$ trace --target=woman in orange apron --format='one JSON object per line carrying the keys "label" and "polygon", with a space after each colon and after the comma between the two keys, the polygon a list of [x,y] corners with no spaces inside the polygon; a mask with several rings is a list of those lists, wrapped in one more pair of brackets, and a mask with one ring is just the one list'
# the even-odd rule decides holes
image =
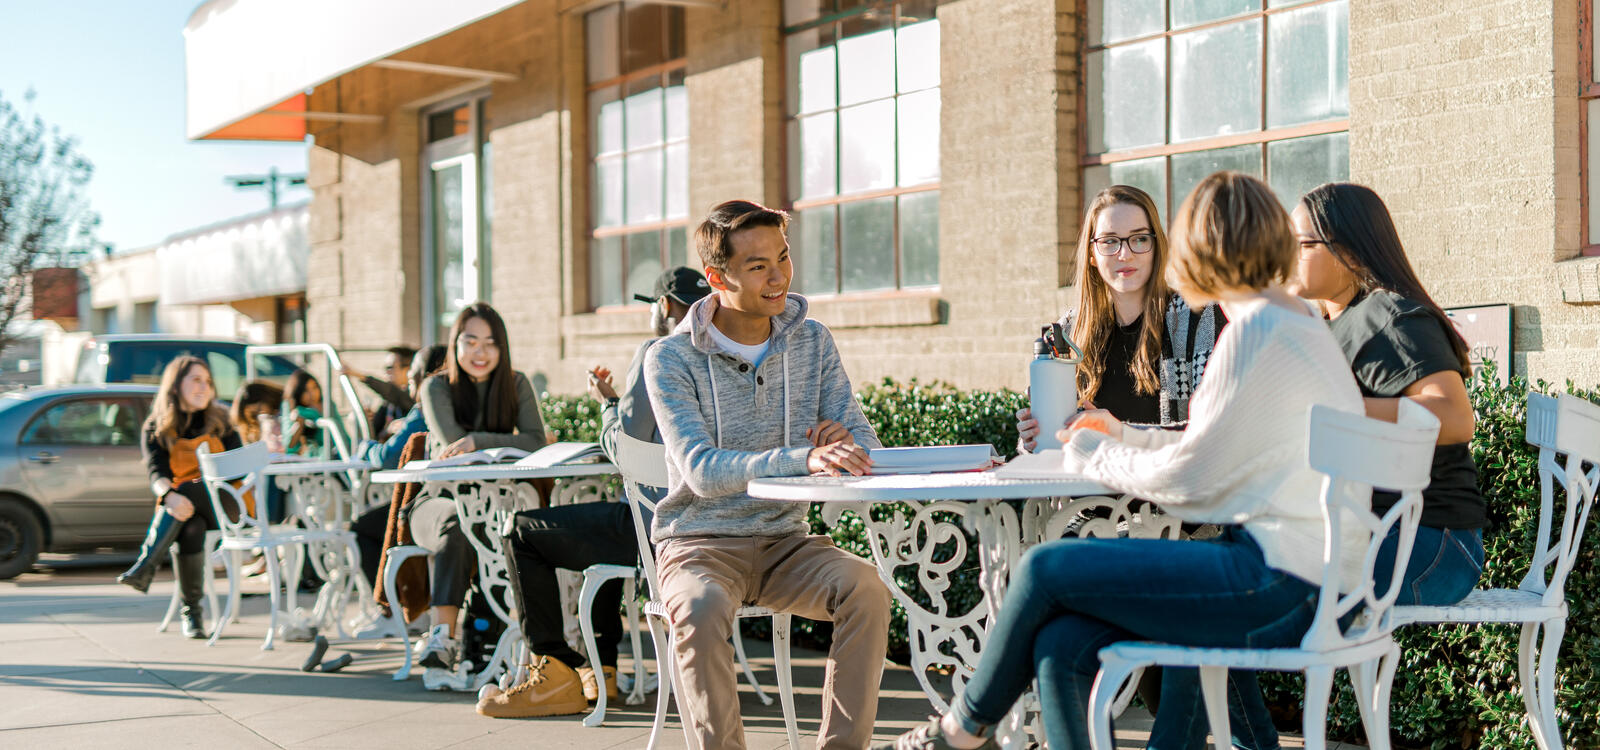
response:
{"label": "woman in orange apron", "polygon": [[215,402],[215,389],[209,367],[198,357],[184,355],[171,362],[164,370],[152,412],[142,428],[142,453],[158,503],[138,560],[116,580],[143,593],[147,591],[160,560],[174,541],[178,542],[176,577],[182,601],[182,630],[186,638],[205,639],[201,605],[203,589],[205,531],[219,528],[212,503],[202,483],[196,449],[205,444],[213,454],[241,447],[240,437],[230,424],[227,410]]}

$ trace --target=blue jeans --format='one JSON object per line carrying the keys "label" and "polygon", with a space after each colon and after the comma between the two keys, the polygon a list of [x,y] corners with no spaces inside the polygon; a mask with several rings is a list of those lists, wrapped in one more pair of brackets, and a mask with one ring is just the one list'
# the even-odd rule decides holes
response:
{"label": "blue jeans", "polygon": [[[1121,641],[1148,640],[1203,647],[1273,647],[1297,645],[1314,618],[1316,586],[1266,565],[1258,544],[1241,528],[1230,528],[1219,539],[1207,542],[1141,539],[1065,539],[1042,544],[1029,551],[1012,571],[1006,597],[976,670],[954,709],[971,724],[996,725],[1037,676],[1048,743],[1055,750],[1089,748],[1087,706],[1102,647]],[[1149,743],[1150,748],[1202,748],[1208,727],[1195,680],[1181,679],[1194,669],[1169,669],[1164,672],[1161,705]],[[1254,728],[1271,735],[1241,738],[1248,747],[1271,748],[1278,742],[1254,681],[1248,689],[1231,690],[1236,730]]]}
{"label": "blue jeans", "polygon": [[[1446,606],[1457,603],[1475,588],[1481,575],[1485,556],[1481,530],[1444,529],[1419,525],[1396,605]],[[1374,573],[1380,595],[1388,590],[1386,583],[1392,573],[1397,551],[1399,530],[1397,524],[1384,541],[1375,562]]]}

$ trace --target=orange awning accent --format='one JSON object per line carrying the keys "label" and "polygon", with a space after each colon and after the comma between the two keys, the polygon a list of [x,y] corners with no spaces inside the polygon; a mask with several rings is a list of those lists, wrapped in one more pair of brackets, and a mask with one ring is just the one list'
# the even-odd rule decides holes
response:
{"label": "orange awning accent", "polygon": [[263,111],[207,134],[204,139],[225,140],[280,141],[302,142],[307,134],[307,122],[303,115],[307,110],[307,95],[301,93]]}

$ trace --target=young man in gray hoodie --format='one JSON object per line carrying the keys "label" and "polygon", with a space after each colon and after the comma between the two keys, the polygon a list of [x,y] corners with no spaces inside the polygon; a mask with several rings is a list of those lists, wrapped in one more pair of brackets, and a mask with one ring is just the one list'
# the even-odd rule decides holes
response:
{"label": "young man in gray hoodie", "polygon": [[858,405],[828,328],[808,318],[805,298],[787,293],[793,273],[786,240],[787,214],[747,201],[730,201],[717,206],[694,233],[712,295],[694,304],[673,334],[650,348],[645,365],[650,400],[666,445],[670,491],[658,505],[652,527],[663,602],[676,626],[675,647],[684,689],[679,701],[686,720],[707,750],[744,747],[730,636],[738,606],[757,605],[835,624],[824,686],[819,748],[864,748],[871,738],[886,647],[890,597],[873,564],[833,546],[826,536],[807,535],[806,504],[752,499],[746,488],[753,479],[820,472],[862,474],[871,469],[868,449],[882,447]]}

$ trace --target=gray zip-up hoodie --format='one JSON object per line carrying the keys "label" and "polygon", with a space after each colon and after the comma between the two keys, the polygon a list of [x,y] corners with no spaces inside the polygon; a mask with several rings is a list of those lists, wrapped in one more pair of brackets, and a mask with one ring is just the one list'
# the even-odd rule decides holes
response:
{"label": "gray zip-up hoodie", "polygon": [[714,294],[696,302],[672,335],[650,347],[644,363],[650,401],[665,443],[670,492],[658,505],[652,527],[652,541],[685,536],[785,536],[807,532],[806,503],[754,499],[747,494],[748,483],[757,478],[805,475],[811,444],[805,432],[825,418],[840,423],[865,449],[882,447],[856,400],[829,330],[823,324],[806,318],[808,303],[801,295],[789,294],[785,313],[774,318],[768,353],[759,367],[718,347],[708,331],[719,301]]}

